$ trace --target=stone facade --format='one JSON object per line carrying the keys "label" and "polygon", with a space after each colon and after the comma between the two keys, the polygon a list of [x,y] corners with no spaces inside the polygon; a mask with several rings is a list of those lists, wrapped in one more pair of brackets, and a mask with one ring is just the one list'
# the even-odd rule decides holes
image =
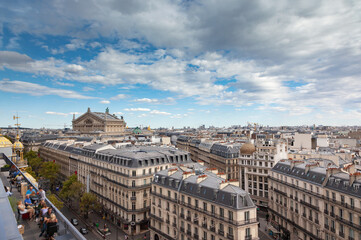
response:
{"label": "stone facade", "polygon": [[178,239],[182,240],[187,239],[209,239],[213,240],[218,239],[245,239],[249,240],[254,239],[258,239],[258,225],[256,207],[247,193],[238,187],[238,181],[227,181],[225,174],[219,173],[214,169],[205,169],[199,164],[193,163],[179,167],[173,166],[156,174],[153,182],[151,196],[152,200],[151,213],[151,239],[157,240],[162,239]]}
{"label": "stone facade", "polygon": [[91,112],[89,107],[88,111],[79,117],[75,119],[75,116],[72,122],[74,131],[78,131],[81,133],[96,134],[94,133],[103,134],[109,134],[124,133],[125,128],[126,124],[122,116],[120,120],[116,115],[109,114],[108,108],[105,113],[97,112]]}
{"label": "stone facade", "polygon": [[346,164],[341,167],[331,165],[327,168],[321,166],[320,160],[285,160],[277,163],[272,170],[269,180],[270,189],[269,198],[269,211],[273,230],[276,230],[282,239],[327,240],[345,239],[354,240],[361,240],[361,174],[352,163]]}
{"label": "stone facade", "polygon": [[61,171],[66,177],[76,172],[79,181],[86,185],[88,190],[96,195],[103,207],[106,217],[112,221],[119,227],[129,235],[137,235],[148,231],[150,203],[150,186],[154,173],[168,168],[173,164],[183,164],[191,161],[187,153],[173,148],[165,147],[134,147],[122,149],[115,149],[109,145],[93,145],[81,148],[60,144],[54,143],[46,143],[40,150],[40,156],[49,161],[54,161],[61,166]]}

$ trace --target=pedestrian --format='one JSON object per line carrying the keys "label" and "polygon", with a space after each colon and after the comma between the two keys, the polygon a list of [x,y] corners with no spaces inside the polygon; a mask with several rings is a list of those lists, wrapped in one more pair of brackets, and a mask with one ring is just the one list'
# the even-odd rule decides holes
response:
{"label": "pedestrian", "polygon": [[123,239],[127,240],[128,238],[127,234],[125,234],[125,238]]}

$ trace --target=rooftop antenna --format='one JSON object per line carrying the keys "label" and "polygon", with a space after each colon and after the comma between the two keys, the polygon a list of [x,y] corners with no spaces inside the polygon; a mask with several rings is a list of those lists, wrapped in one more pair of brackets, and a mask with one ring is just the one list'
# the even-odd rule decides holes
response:
{"label": "rooftop antenna", "polygon": [[16,120],[17,123],[15,124],[13,124],[17,127],[17,131],[19,135],[19,128],[21,124],[18,123],[18,118],[19,119],[21,117],[18,117],[18,113],[16,113],[16,117],[14,114],[13,119],[13,120],[17,119]]}

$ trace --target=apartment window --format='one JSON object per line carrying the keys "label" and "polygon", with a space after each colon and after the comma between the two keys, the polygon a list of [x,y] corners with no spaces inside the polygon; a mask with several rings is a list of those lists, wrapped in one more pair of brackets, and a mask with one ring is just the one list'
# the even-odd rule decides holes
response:
{"label": "apartment window", "polygon": [[219,225],[219,230],[223,232],[224,230],[224,226],[221,222]]}
{"label": "apartment window", "polygon": [[162,195],[162,188],[158,189],[160,190],[160,195]]}
{"label": "apartment window", "polygon": [[329,192],[330,191],[326,190],[326,197],[329,198]]}
{"label": "apartment window", "polygon": [[251,235],[251,229],[250,228],[246,228],[246,232],[245,230],[246,234],[245,233],[246,237],[250,237]]}
{"label": "apartment window", "polygon": [[135,181],[133,179],[132,183],[132,187],[135,187]]}
{"label": "apartment window", "polygon": [[177,201],[177,193],[174,193],[174,197]]}
{"label": "apartment window", "polygon": [[352,224],[353,222],[353,216],[352,212],[349,212],[349,220]]}
{"label": "apartment window", "polygon": [[343,218],[343,209],[340,208],[339,211],[339,217],[342,218]]}
{"label": "apartment window", "polygon": [[147,170],[143,169],[143,175],[146,175],[146,171]]}
{"label": "apartment window", "polygon": [[136,208],[136,206],[135,202],[132,202],[132,210],[135,210]]}
{"label": "apartment window", "polygon": [[205,202],[203,202],[203,210],[207,211],[207,203]]}
{"label": "apartment window", "polygon": [[195,199],[195,207],[198,208],[198,201],[199,200]]}
{"label": "apartment window", "polygon": [[184,202],[185,202],[185,196],[183,194],[181,197],[181,201]]}
{"label": "apartment window", "polygon": [[191,204],[191,199],[192,198],[188,197],[188,204]]}
{"label": "apartment window", "polygon": [[143,208],[146,208],[147,206],[147,201],[144,201],[143,206]]}
{"label": "apartment window", "polygon": [[229,220],[233,220],[233,212],[232,211],[228,211]]}
{"label": "apartment window", "polygon": [[220,217],[224,217],[224,209],[222,208],[218,209],[220,210]]}
{"label": "apartment window", "polygon": [[152,173],[152,169],[150,168],[149,167],[148,173],[151,174]]}
{"label": "apartment window", "polygon": [[136,215],[134,214],[132,214],[132,220],[133,222],[136,221]]}
{"label": "apartment window", "polygon": [[351,228],[349,228],[349,238],[352,239],[354,238],[354,230]]}
{"label": "apartment window", "polygon": [[133,170],[132,172],[132,176],[136,176],[136,171]]}
{"label": "apartment window", "polygon": [[168,189],[168,197],[170,198],[171,197],[171,193]]}
{"label": "apartment window", "polygon": [[249,211],[245,211],[244,214],[245,221],[249,221],[249,214],[250,216]]}
{"label": "apartment window", "polygon": [[341,195],[341,203],[344,204],[345,203],[345,199],[344,195]]}
{"label": "apartment window", "polygon": [[207,239],[207,232],[205,230],[203,233],[203,239]]}
{"label": "apartment window", "polygon": [[340,233],[344,233],[344,225],[340,224],[339,225],[339,229]]}
{"label": "apartment window", "polygon": [[132,191],[132,197],[135,197],[136,196],[136,192],[134,191]]}
{"label": "apartment window", "polygon": [[350,202],[351,208],[354,208],[354,199],[352,198],[350,198]]}
{"label": "apartment window", "polygon": [[228,229],[228,234],[231,236],[233,236],[233,229],[234,228],[230,227]]}
{"label": "apartment window", "polygon": [[214,214],[215,214],[215,206],[213,205],[211,205],[211,213]]}
{"label": "apartment window", "polygon": [[335,192],[332,192],[332,200],[335,201],[336,200],[336,196]]}

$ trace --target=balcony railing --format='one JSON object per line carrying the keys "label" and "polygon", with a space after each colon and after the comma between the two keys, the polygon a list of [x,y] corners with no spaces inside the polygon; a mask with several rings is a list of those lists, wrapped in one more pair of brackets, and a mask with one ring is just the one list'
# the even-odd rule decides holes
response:
{"label": "balcony railing", "polygon": [[234,239],[234,235],[233,234],[229,234],[228,232],[227,237],[228,239],[233,240]]}
{"label": "balcony railing", "polygon": [[222,236],[224,236],[224,231],[222,230],[218,230],[218,234]]}
{"label": "balcony railing", "polygon": [[245,236],[245,240],[252,240],[252,235],[247,235],[249,236]]}
{"label": "balcony railing", "polygon": [[[62,224],[64,228],[62,231],[64,231],[64,235],[70,233],[70,235],[74,238],[78,240],[86,240],[86,239],[71,223],[62,213],[62,212],[55,207],[52,202],[50,202],[47,198],[45,199],[47,206],[51,207],[56,214],[58,220],[58,224]],[[2,158],[10,165],[14,165],[16,168],[21,174],[26,182],[34,188],[36,192],[38,192],[38,188],[28,179],[12,160],[8,159],[3,153]]]}

